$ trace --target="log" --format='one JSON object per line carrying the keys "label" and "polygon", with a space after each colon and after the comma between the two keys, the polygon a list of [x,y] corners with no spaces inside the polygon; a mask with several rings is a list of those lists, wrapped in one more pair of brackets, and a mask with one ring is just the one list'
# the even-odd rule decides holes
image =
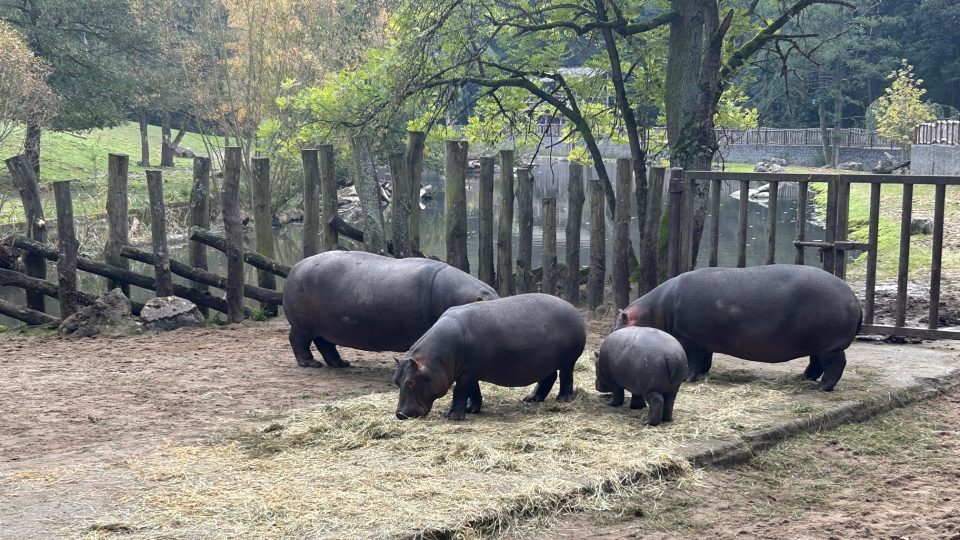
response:
{"label": "log", "polygon": [[[243,261],[257,268],[271,272],[278,276],[285,278],[290,274],[291,267],[274,260],[269,259],[249,250],[243,250],[242,255]],[[190,227],[188,235],[190,240],[198,242],[222,252],[226,253],[227,249],[226,239],[222,237],[215,235],[206,230],[195,227]]]}
{"label": "log", "polygon": [[60,320],[45,313],[25,307],[21,307],[7,301],[0,299],[0,314],[22,321],[31,326],[54,326],[59,324]]}
{"label": "log", "polygon": [[[27,156],[20,155],[7,159],[5,162],[10,173],[14,184],[20,195],[27,225],[27,236],[39,242],[47,242],[47,231],[39,191],[36,173]],[[43,258],[27,254],[23,261],[26,272],[29,276],[45,280],[47,270],[46,263]],[[35,311],[44,312],[45,304],[43,295],[28,292],[26,300],[28,307]]]}
{"label": "log", "polygon": [[497,291],[500,297],[508,297],[515,289],[512,267],[512,245],[513,223],[514,188],[513,165],[515,153],[511,150],[501,150],[500,155],[501,183],[500,196],[501,194],[497,247]]}
{"label": "log", "polygon": [[[50,281],[30,277],[20,272],[12,270],[0,269],[0,286],[5,286],[16,287],[40,293],[52,298],[60,298],[60,290],[58,284]],[[76,297],[79,305],[89,305],[94,303],[99,297],[96,295],[77,290]],[[138,316],[143,307],[142,303],[131,301],[132,313]]]}
{"label": "log", "polygon": [[[78,269],[84,271],[149,290],[156,290],[156,281],[154,277],[142,275],[134,272],[79,256],[77,260]],[[199,306],[204,306],[223,313],[227,313],[227,306],[225,301],[208,293],[174,283],[174,295],[191,301]],[[57,250],[48,244],[39,243],[21,235],[11,235],[3,239],[3,243],[8,243],[20,249],[39,255],[48,260],[56,260],[58,256]]]}
{"label": "log", "polygon": [[518,294],[535,292],[531,273],[532,267],[533,207],[533,179],[530,168],[518,168],[517,181],[518,188],[517,195],[519,238],[518,255],[516,275],[516,282]]}
{"label": "log", "polygon": [[353,158],[355,182],[356,189],[360,204],[365,242],[363,246],[364,250],[371,253],[378,253],[382,254],[387,252],[381,205],[380,189],[369,141],[364,135],[351,135],[350,141]]}
{"label": "log", "polygon": [[446,241],[446,263],[467,273],[470,272],[467,250],[466,174],[468,145],[466,141],[446,141],[445,150],[445,219]]}
{"label": "log", "polygon": [[78,307],[77,274],[77,259],[79,247],[75,232],[70,181],[53,182],[56,207],[59,256],[57,262],[57,267],[59,290],[60,318],[65,319],[77,311]]}
{"label": "log", "polygon": [[546,294],[555,295],[557,287],[557,205],[555,197],[542,198],[542,210],[544,218],[544,224],[542,234],[542,288],[542,292]]}
{"label": "log", "polygon": [[[179,261],[170,259],[170,269],[172,273],[195,282],[225,290],[228,288],[227,278],[210,272],[206,270],[192,267]],[[281,305],[283,298],[282,293],[275,290],[245,284],[244,291],[245,297],[261,302],[262,304]],[[121,250],[121,255],[126,258],[153,265],[156,261],[156,256],[152,253],[129,246],[124,246]]]}
{"label": "log", "polygon": [[630,203],[632,171],[630,159],[617,159],[616,200],[614,222],[614,244],[612,276],[612,287],[614,306],[618,311],[624,308],[629,304],[630,289],[629,284],[629,263],[630,241],[629,231],[631,212]]}
{"label": "log", "polygon": [[584,200],[583,167],[580,163],[570,162],[569,169],[568,192],[568,214],[566,226],[566,258],[567,274],[564,288],[567,301],[575,306],[579,305],[580,297],[580,282],[579,275],[581,267],[580,257],[582,216]]}
{"label": "log", "polygon": [[[256,251],[269,259],[275,259],[274,240],[270,207],[270,158],[252,158],[252,164],[253,174],[254,222],[256,237]],[[261,270],[257,270],[259,287],[268,290],[276,290],[276,279],[274,274]],[[272,318],[278,315],[278,302],[261,302],[260,308]]]}
{"label": "log", "polygon": [[494,211],[493,205],[495,158],[487,156],[480,157],[479,190],[479,222],[478,241],[479,245],[478,252],[478,278],[492,287],[495,287],[495,271],[493,251]]}
{"label": "log", "polygon": [[603,301],[603,293],[606,261],[605,246],[606,239],[605,230],[605,196],[602,183],[599,179],[592,179],[590,183],[591,212],[590,223],[590,263],[587,290],[587,297],[588,307],[594,311]]}
{"label": "log", "polygon": [[421,180],[423,168],[426,133],[417,131],[407,131],[407,142],[404,156],[405,164],[405,171],[408,177],[405,183],[410,191],[411,210],[409,218],[409,233],[412,250],[420,250],[420,225],[421,215],[420,200]]}
{"label": "log", "polygon": [[319,252],[320,218],[321,211],[320,204],[320,190],[321,180],[318,151],[314,149],[303,149],[301,153],[304,177],[304,186],[303,205],[304,209],[303,232],[303,247],[302,254],[304,258],[314,255]]}
{"label": "log", "polygon": [[337,215],[338,209],[337,182],[335,172],[335,154],[333,145],[326,144],[319,147],[319,159],[320,205],[322,218],[321,231],[321,247],[323,251],[336,250],[339,242],[337,231],[330,226],[330,218]]}
{"label": "log", "polygon": [[[128,175],[129,163],[129,156],[122,154],[108,154],[108,179],[106,207],[108,231],[108,239],[104,248],[104,262],[125,269],[129,269],[129,262],[119,255],[120,248],[128,243],[129,225]],[[129,284],[118,283],[107,280],[107,290],[118,288],[129,298],[130,294]]]}
{"label": "log", "polygon": [[242,147],[228,147],[225,152],[224,169],[224,178],[221,195],[222,201],[221,205],[225,230],[227,269],[227,288],[226,293],[227,317],[228,323],[237,323],[242,322],[244,315],[244,299],[243,234],[240,213],[240,178],[243,161]]}
{"label": "log", "polygon": [[[210,226],[209,185],[211,164],[209,157],[194,157],[193,168],[193,188],[191,192],[190,205],[191,226],[204,229]],[[208,269],[206,246],[199,242],[190,242],[189,249],[189,262],[190,266],[204,270]],[[205,307],[199,307],[204,317],[209,317],[209,310]],[[196,288],[201,291],[207,291],[207,286],[203,284],[195,284]]]}
{"label": "log", "polygon": [[411,206],[412,207],[410,188],[406,183],[409,179],[405,169],[405,162],[403,153],[394,153],[389,156],[389,163],[393,185],[392,212],[392,236],[394,249],[393,253],[396,258],[403,258],[408,257],[412,254],[409,231]]}
{"label": "log", "polygon": [[153,250],[156,255],[155,274],[157,282],[156,294],[159,298],[173,295],[172,276],[170,272],[169,254],[166,235],[166,214],[163,196],[162,177],[162,171],[147,171],[146,174],[150,204],[152,243]]}

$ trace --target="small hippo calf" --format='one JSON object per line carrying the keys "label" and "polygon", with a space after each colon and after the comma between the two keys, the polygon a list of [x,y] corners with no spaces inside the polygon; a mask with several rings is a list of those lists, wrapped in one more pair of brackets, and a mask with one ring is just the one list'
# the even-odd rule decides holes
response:
{"label": "small hippo calf", "polygon": [[568,303],[553,296],[533,293],[449,308],[426,334],[422,336],[402,358],[397,358],[397,369],[394,381],[401,389],[396,413],[397,419],[418,418],[428,415],[434,402],[445,394],[456,383],[451,406],[445,417],[452,420],[463,420],[466,414],[479,412],[482,402],[479,380],[503,386],[518,387],[538,383],[532,393],[522,400],[528,402],[543,402],[559,376],[560,385],[557,401],[570,401],[574,398],[573,377],[574,366],[584,349],[586,338],[585,324],[579,312]]}
{"label": "small hippo calf", "polygon": [[687,359],[682,346],[675,338],[665,332],[653,328],[641,327],[627,327],[613,332],[604,340],[599,353],[595,352],[596,358],[596,391],[613,393],[609,406],[623,405],[625,389],[631,391],[630,409],[639,409],[648,404],[648,424],[653,426],[672,421],[675,398],[685,376]]}

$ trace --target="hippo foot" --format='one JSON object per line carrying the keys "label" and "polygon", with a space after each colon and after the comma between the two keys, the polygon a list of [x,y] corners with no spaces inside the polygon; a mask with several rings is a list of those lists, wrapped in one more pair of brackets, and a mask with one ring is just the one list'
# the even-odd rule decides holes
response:
{"label": "hippo foot", "polygon": [[481,409],[481,405],[480,404],[476,404],[470,403],[466,408],[465,412],[471,414],[475,414],[480,413]]}
{"label": "hippo foot", "polygon": [[822,383],[816,386],[819,391],[828,392],[832,392],[834,388],[835,384]]}
{"label": "hippo foot", "polygon": [[307,361],[302,361],[298,360],[298,366],[304,368],[319,368],[323,367],[323,364],[314,359],[311,359]]}
{"label": "hippo foot", "polygon": [[689,373],[685,379],[685,382],[695,382],[699,381],[703,379],[704,375],[703,373]]}
{"label": "hippo foot", "polygon": [[555,399],[559,402],[571,402],[575,400],[575,393],[570,393],[566,394],[558,394],[557,398]]}
{"label": "hippo foot", "polygon": [[460,421],[466,419],[466,410],[453,410],[451,409],[444,414],[444,418],[448,420],[456,421]]}
{"label": "hippo foot", "polygon": [[334,361],[326,361],[328,368],[348,368],[352,365],[346,360],[339,359]]}
{"label": "hippo foot", "polygon": [[632,396],[629,406],[630,409],[635,410],[642,409],[646,407],[646,403],[642,396]]}
{"label": "hippo foot", "polygon": [[523,397],[521,401],[525,403],[540,403],[545,400],[545,396],[541,396],[535,393]]}

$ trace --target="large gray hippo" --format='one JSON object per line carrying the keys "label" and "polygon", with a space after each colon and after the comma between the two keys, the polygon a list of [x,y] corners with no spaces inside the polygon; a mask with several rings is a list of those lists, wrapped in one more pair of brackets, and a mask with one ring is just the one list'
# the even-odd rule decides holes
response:
{"label": "large gray hippo", "polygon": [[579,312],[568,303],[550,295],[532,293],[451,308],[437,322],[398,362],[394,383],[400,388],[396,417],[400,419],[426,417],[435,401],[444,395],[456,383],[451,406],[445,417],[454,420],[463,420],[466,414],[479,412],[482,402],[479,380],[513,388],[537,383],[535,389],[522,401],[543,402],[559,376],[560,386],[557,401],[570,401],[574,398],[573,369],[584,349],[586,338],[585,324]]}
{"label": "large gray hippo", "polygon": [[598,392],[613,393],[609,406],[618,407],[624,403],[624,389],[631,392],[630,409],[640,409],[648,405],[648,425],[656,426],[663,422],[672,422],[675,400],[686,372],[686,356],[680,343],[672,336],[658,329],[646,327],[626,327],[611,333],[604,341],[599,352],[594,351],[596,372],[595,387]]}
{"label": "large gray hippo", "polygon": [[291,327],[289,339],[298,364],[303,367],[320,367],[309,350],[312,341],[328,366],[335,367],[350,366],[340,356],[335,347],[339,345],[367,351],[405,351],[431,327],[449,307],[498,298],[496,292],[486,284],[458,269],[441,262],[420,258],[396,259],[363,252],[331,251],[309,257],[299,262],[292,269],[284,286],[283,309]]}
{"label": "large gray hippo", "polygon": [[804,356],[811,356],[804,375],[807,379],[816,380],[823,376],[818,389],[831,391],[841,377],[846,363],[844,351],[853,341],[862,324],[862,312],[858,299],[844,281],[820,269],[799,265],[769,265],[750,268],[701,268],[672,278],[632,303],[619,313],[616,328],[627,326],[649,326],[668,332],[680,342],[686,352],[688,364],[688,380],[694,380],[709,371],[714,351],[757,362],[779,363]]}

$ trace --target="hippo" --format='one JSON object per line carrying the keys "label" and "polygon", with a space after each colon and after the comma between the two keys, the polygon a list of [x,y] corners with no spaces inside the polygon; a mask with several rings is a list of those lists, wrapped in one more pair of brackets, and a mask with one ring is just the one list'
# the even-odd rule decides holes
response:
{"label": "hippo", "polygon": [[479,380],[503,386],[518,387],[537,383],[532,392],[524,398],[523,402],[542,402],[550,392],[559,374],[560,388],[556,400],[564,402],[574,399],[573,376],[574,367],[584,349],[586,338],[585,324],[579,312],[567,302],[546,294],[531,293],[450,308],[402,357],[398,357],[394,382],[400,389],[396,417],[401,420],[426,416],[437,399],[445,395],[455,382],[452,404],[444,417],[453,420],[463,420],[466,414],[480,412],[482,402]]}
{"label": "hippo", "polygon": [[845,352],[862,326],[862,311],[858,299],[844,281],[821,269],[799,265],[768,265],[749,268],[704,268],[684,273],[668,280],[629,305],[619,313],[615,327],[642,326],[657,328],[673,335],[684,348],[688,361],[687,380],[696,380],[710,370],[714,351],[750,361],[778,363],[805,356],[811,357],[803,376],[813,381],[823,376],[818,389],[831,392],[840,379],[846,364]]}
{"label": "hippo", "polygon": [[368,351],[406,351],[452,306],[498,298],[496,292],[483,282],[460,270],[438,261],[420,258],[396,259],[363,252],[343,251],[330,251],[303,259],[292,268],[284,287],[283,308],[290,325],[289,340],[298,364],[303,367],[321,367],[309,350],[312,341],[329,367],[347,367],[350,363],[343,360],[336,349],[337,345]]}
{"label": "hippo", "polygon": [[640,409],[649,404],[648,425],[655,426],[672,420],[675,399],[685,375],[687,361],[683,348],[677,340],[669,334],[655,328],[625,327],[610,334],[604,341],[599,352],[593,351],[596,358],[596,391],[613,394],[609,406],[619,407],[624,403],[624,389],[631,391],[630,409]]}

